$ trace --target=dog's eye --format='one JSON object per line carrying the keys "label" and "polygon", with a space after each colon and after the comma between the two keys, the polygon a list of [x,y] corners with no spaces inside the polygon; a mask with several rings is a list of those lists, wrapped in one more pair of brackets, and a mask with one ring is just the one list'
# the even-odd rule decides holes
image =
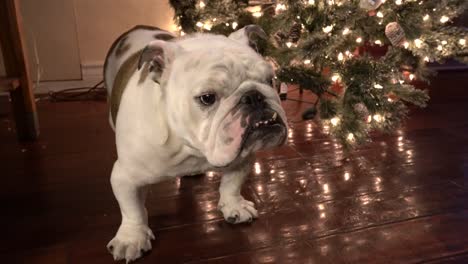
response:
{"label": "dog's eye", "polygon": [[199,100],[203,105],[208,106],[213,105],[216,101],[216,94],[212,93],[206,93],[208,94],[204,94],[199,97]]}

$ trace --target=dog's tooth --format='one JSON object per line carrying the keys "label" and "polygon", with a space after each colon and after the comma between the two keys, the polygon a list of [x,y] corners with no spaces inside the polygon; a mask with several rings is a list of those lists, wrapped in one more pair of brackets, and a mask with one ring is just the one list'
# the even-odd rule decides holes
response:
{"label": "dog's tooth", "polygon": [[275,121],[277,117],[277,113],[275,112],[272,117],[272,120]]}

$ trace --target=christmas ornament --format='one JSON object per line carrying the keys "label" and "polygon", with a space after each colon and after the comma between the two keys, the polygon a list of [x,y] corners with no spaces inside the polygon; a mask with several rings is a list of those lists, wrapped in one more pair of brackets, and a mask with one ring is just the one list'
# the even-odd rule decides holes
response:
{"label": "christmas ornament", "polygon": [[289,39],[293,42],[295,43],[296,42],[300,39],[301,35],[301,32],[302,28],[301,24],[297,23],[295,23],[291,28],[289,32]]}
{"label": "christmas ornament", "polygon": [[385,34],[393,46],[399,46],[403,45],[406,40],[405,35],[405,33],[402,27],[396,22],[392,22],[388,24],[387,25],[385,29]]}
{"label": "christmas ornament", "polygon": [[360,5],[360,8],[367,10],[365,11],[370,11],[378,9],[383,2],[382,0],[360,0],[359,7]]}

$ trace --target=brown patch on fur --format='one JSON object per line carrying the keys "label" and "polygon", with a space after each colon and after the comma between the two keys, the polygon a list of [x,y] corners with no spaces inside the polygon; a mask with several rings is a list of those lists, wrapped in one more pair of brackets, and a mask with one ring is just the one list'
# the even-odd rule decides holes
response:
{"label": "brown patch on fur", "polygon": [[[116,47],[120,42],[123,39],[127,37],[127,35],[133,31],[140,29],[157,30],[165,31],[157,27],[145,25],[136,25],[136,26],[132,28],[125,32],[121,35],[113,42],[106,55],[105,61],[103,69],[103,75],[105,79],[105,72],[107,68],[108,59],[112,53],[116,48]],[[105,84],[106,85],[107,85],[106,81]]]}
{"label": "brown patch on fur", "polygon": [[121,100],[123,94],[130,78],[137,69],[138,60],[141,52],[137,52],[132,55],[123,63],[118,72],[114,81],[110,98],[110,110],[113,123],[116,124],[116,120]]}
{"label": "brown patch on fur", "polygon": [[170,40],[174,38],[174,36],[170,34],[162,32],[163,33],[158,33],[153,36],[155,40],[156,39],[166,41]]}

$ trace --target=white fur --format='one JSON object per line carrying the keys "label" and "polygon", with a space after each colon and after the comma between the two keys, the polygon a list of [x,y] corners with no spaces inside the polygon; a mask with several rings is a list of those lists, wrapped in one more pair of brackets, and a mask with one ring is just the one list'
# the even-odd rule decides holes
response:
{"label": "white fur", "polygon": [[[250,221],[258,216],[253,203],[245,200],[240,193],[240,188],[251,167],[251,158],[245,159],[242,163],[235,166],[228,166],[238,155],[219,142],[225,136],[222,128],[225,124],[228,113],[246,91],[255,89],[265,96],[268,103],[286,124],[286,119],[276,92],[264,82],[265,78],[272,75],[272,70],[269,64],[241,41],[236,41],[220,36],[197,34],[164,46],[166,54],[172,54],[171,62],[164,71],[159,85],[150,78],[139,84],[140,74],[138,70],[130,79],[121,101],[115,128],[118,158],[113,167],[111,178],[112,187],[122,213],[122,223],[116,235],[107,246],[113,248],[112,253],[115,259],[125,259],[130,262],[141,256],[141,250],[145,251],[151,249],[150,240],[155,238],[147,225],[148,220],[145,206],[145,186],[159,182],[165,178],[191,174],[211,170],[217,170],[224,173],[220,187],[220,196],[219,207],[225,219],[235,223]],[[222,97],[216,112],[203,111],[194,101],[194,97],[205,91],[214,91]],[[155,33],[143,30],[130,33],[132,46],[142,48],[149,42],[148,37]],[[112,84],[116,74],[122,63],[113,57],[109,60],[106,72],[107,84]],[[241,156],[251,156],[250,152]]]}

